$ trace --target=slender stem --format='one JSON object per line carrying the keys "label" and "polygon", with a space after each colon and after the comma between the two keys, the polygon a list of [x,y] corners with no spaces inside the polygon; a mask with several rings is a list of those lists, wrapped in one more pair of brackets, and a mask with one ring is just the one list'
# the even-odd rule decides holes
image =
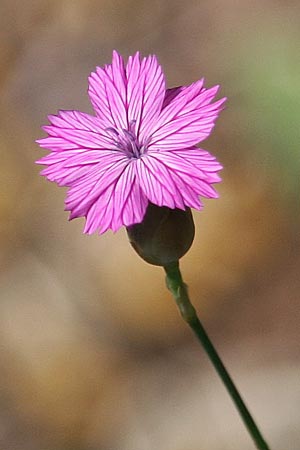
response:
{"label": "slender stem", "polygon": [[209,338],[198,317],[195,309],[191,303],[188,294],[187,287],[183,281],[178,262],[174,262],[164,267],[166,274],[166,280],[167,286],[173,295],[178,306],[182,317],[186,321],[198,338],[211,361],[224,384],[236,407],[244,423],[258,450],[270,450],[258,428],[247,407],[237,389],[233,381]]}

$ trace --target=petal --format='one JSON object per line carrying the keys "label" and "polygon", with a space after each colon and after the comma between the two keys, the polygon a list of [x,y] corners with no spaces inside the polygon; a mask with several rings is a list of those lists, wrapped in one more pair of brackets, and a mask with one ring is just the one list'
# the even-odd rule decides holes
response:
{"label": "petal", "polygon": [[180,113],[184,107],[197,98],[203,90],[203,84],[204,80],[202,79],[194,83],[189,86],[185,87],[178,92],[170,93],[173,97],[171,100],[162,111],[152,131],[152,132],[158,129],[165,124],[168,123],[180,114]]}
{"label": "petal", "polygon": [[127,85],[128,123],[135,122],[135,130],[141,142],[147,137],[150,128],[152,128],[160,113],[164,99],[165,93],[165,81],[163,72],[155,56],[144,57],[141,62],[138,51],[134,56],[130,56],[126,67]]}
{"label": "petal", "polygon": [[148,155],[144,156],[136,161],[138,181],[143,192],[150,202],[159,206],[166,206],[170,208],[176,208],[185,209],[185,207],[182,196],[173,180],[172,170],[169,170],[165,165]]}
{"label": "petal", "polygon": [[191,163],[188,158],[189,151],[187,149],[185,157],[174,151],[170,152],[151,152],[151,157],[165,165],[172,173],[173,181],[183,197],[187,194],[189,198],[187,204],[184,200],[185,206],[197,207],[189,202],[196,200],[194,194],[209,198],[217,198],[218,194],[211,185],[206,174],[201,165]]}
{"label": "petal", "polygon": [[60,152],[68,150],[77,150],[82,151],[82,149],[106,149],[112,147],[112,142],[110,138],[102,132],[101,124],[97,118],[78,111],[59,111],[57,116],[53,115],[48,116],[51,125],[44,126],[43,129],[48,133],[48,137],[43,138],[36,141],[42,148],[49,149],[55,152]]}
{"label": "petal", "polygon": [[224,98],[214,103],[210,103],[218,91],[218,85],[208,90],[203,89],[203,79],[181,90],[162,111],[156,123],[151,131],[151,142],[148,149],[156,149],[167,150],[182,149],[193,146],[208,137],[214,125],[214,123],[226,99]]}
{"label": "petal", "polygon": [[115,181],[107,187],[90,207],[86,215],[86,223],[84,231],[86,233],[91,234],[98,230],[102,234],[109,229],[116,231],[124,225],[127,226],[141,222],[145,214],[148,202],[136,181],[135,167],[134,163],[130,163]]}
{"label": "petal", "polygon": [[114,127],[127,129],[128,127],[126,103],[126,78],[123,58],[114,50],[113,55],[112,64],[103,68],[97,67],[96,72],[92,72],[89,78],[89,86],[88,93],[98,118],[103,128]]}
{"label": "petal", "polygon": [[166,90],[164,100],[162,107],[163,110],[184,88],[185,90],[185,87],[184,86],[180,86],[178,87],[170,88]]}
{"label": "petal", "polygon": [[188,149],[176,150],[170,153],[175,153],[177,157],[179,157],[185,161],[188,160],[188,162],[197,167],[201,172],[202,179],[209,183],[213,183],[220,182],[221,180],[220,176],[216,173],[223,168],[221,164],[216,160],[216,158],[207,151],[196,147],[192,147]]}
{"label": "petal", "polygon": [[65,110],[61,110],[58,115],[49,115],[48,118],[51,124],[56,127],[61,128],[65,128],[87,130],[95,132],[101,132],[101,125],[96,117],[89,115],[89,114],[74,110],[67,111]]}
{"label": "petal", "polygon": [[114,184],[119,178],[128,164],[129,160],[120,153],[114,153],[112,152],[104,156],[99,163],[94,165],[90,170],[72,184],[68,192],[65,203],[67,207],[64,209],[71,211],[71,218],[77,217],[85,215],[90,207],[109,186]]}
{"label": "petal", "polygon": [[194,208],[200,210],[203,208],[203,205],[199,198],[199,195],[192,183],[188,184],[187,181],[182,178],[179,173],[178,173],[174,171],[173,174],[173,179],[175,184],[176,182],[176,185],[182,196],[184,204],[187,207]]}

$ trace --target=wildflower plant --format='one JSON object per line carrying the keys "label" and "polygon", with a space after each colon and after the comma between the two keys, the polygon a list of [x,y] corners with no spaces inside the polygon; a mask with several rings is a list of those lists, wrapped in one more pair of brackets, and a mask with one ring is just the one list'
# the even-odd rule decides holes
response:
{"label": "wildflower plant", "polygon": [[101,234],[110,229],[115,232],[125,225],[131,245],[146,262],[165,267],[167,287],[173,295],[183,318],[190,326],[200,341],[225,385],[258,449],[268,450],[268,447],[203,327],[189,299],[187,288],[182,279],[179,267],[179,260],[188,250],[192,244],[194,236],[194,224],[190,208],[200,210],[204,207],[201,198],[215,198],[219,196],[212,185],[221,181],[218,172],[223,168],[215,157],[197,145],[209,136],[227,98],[215,100],[219,87],[205,88],[203,79],[189,85],[167,89],[163,71],[155,55],[141,58],[139,52],[129,57],[126,65],[121,55],[114,51],[111,64],[98,68],[90,74],[88,94],[94,110],[94,115],[76,111],[59,111],[57,115],[48,115],[50,124],[43,127],[48,136],[37,141],[40,146],[51,152],[35,162],[45,166],[41,173],[49,180],[68,188],[64,209],[70,212],[70,219],[86,217],[84,232],[90,234],[97,232]]}

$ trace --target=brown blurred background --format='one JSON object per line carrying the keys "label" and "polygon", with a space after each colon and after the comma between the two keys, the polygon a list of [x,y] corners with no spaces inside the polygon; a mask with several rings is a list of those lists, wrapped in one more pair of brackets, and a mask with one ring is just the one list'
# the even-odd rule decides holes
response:
{"label": "brown blurred background", "polygon": [[182,261],[182,268],[196,307],[262,429],[273,450],[298,450],[300,446],[300,305],[299,193],[300,29],[300,2],[291,0],[195,1],[140,0],[0,0],[0,218],[1,271],[0,278],[0,448],[6,450],[249,450],[254,448],[228,396],[203,352],[179,316],[171,298],[165,288],[163,271],[140,260],[129,246],[125,232],[88,237],[82,234],[83,218],[69,223],[63,209],[64,191],[39,176],[34,161],[43,154],[33,142],[44,134],[39,127],[46,122],[46,115],[61,109],[92,110],[86,93],[88,75],[96,66],[109,62],[114,48],[126,56],[139,49],[144,54],[155,53],[164,67],[169,86],[189,83],[205,75],[207,86],[219,83],[229,100],[212,136],[203,146],[214,153],[225,166],[219,200],[207,202],[204,211],[194,213],[197,235],[192,249]]}

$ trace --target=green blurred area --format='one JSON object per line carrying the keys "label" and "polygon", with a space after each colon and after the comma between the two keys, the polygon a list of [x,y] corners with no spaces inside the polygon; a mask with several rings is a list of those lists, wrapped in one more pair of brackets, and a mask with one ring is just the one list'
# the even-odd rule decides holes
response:
{"label": "green blurred area", "polygon": [[274,31],[265,37],[262,47],[261,42],[254,34],[248,52],[250,57],[242,64],[241,71],[243,83],[238,84],[241,90],[243,86],[247,88],[247,113],[249,124],[246,137],[251,142],[256,142],[257,148],[256,160],[261,160],[266,169],[274,167],[277,171],[279,188],[283,196],[292,198],[295,206],[299,207],[299,172],[300,168],[299,147],[300,136],[299,123],[300,95],[300,57],[297,58],[298,40],[292,28],[279,34]]}
{"label": "green blurred area", "polygon": [[249,450],[253,448],[227,395],[206,359],[181,321],[165,287],[163,271],[140,261],[129,245],[125,231],[97,236],[83,236],[83,218],[69,223],[63,206],[65,191],[38,176],[39,168],[33,162],[43,154],[34,141],[43,135],[40,127],[59,109],[75,109],[91,112],[87,92],[87,77],[94,68],[110,62],[113,48],[127,56],[138,50],[143,54],[156,53],[164,68],[169,86],[186,85],[204,76],[207,86],[221,84],[220,96],[228,96],[227,108],[223,111],[211,137],[201,145],[216,155],[224,166],[223,181],[218,187],[221,199],[206,202],[203,212],[194,212],[196,238],[192,249],[182,261],[182,269],[196,307],[274,450],[298,450],[300,442],[299,328],[300,312],[299,190],[300,34],[300,3],[293,1],[213,1],[61,0],[2,0],[0,4],[0,246],[0,339],[0,448],[7,450]]}

